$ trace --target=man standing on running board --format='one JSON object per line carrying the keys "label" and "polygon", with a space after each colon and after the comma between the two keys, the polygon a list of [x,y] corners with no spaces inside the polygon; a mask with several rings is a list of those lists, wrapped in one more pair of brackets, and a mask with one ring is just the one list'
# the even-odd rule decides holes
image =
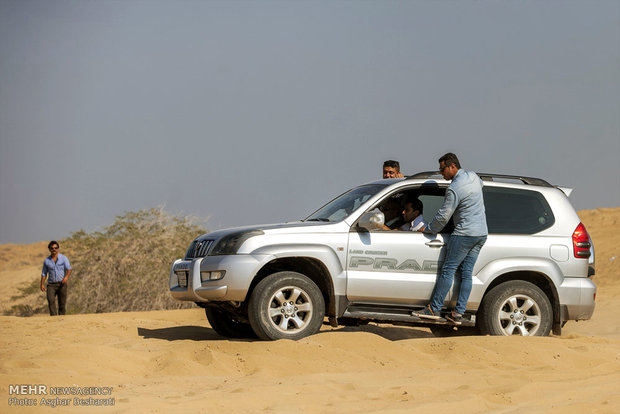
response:
{"label": "man standing on running board", "polygon": [[459,326],[462,322],[462,317],[465,312],[468,299],[472,289],[472,276],[475,263],[482,247],[486,241],[488,232],[487,227],[482,189],[483,185],[482,180],[473,172],[462,170],[457,156],[452,153],[447,153],[439,159],[439,171],[444,179],[452,181],[446,192],[444,202],[442,206],[428,225],[419,231],[435,234],[442,230],[453,216],[454,230],[447,243],[445,259],[436,283],[429,303],[424,309],[411,313],[416,317],[428,319],[441,319],[440,313],[453,281],[457,269],[461,266],[461,282],[456,307],[445,316],[447,320]]}

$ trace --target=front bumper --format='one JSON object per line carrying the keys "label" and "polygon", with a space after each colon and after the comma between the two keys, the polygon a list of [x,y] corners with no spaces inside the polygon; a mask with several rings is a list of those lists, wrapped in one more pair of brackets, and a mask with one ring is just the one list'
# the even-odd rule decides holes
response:
{"label": "front bumper", "polygon": [[572,320],[586,320],[592,317],[595,307],[595,302],[596,286],[589,278],[565,278],[558,290],[561,307],[561,322]]}
{"label": "front bumper", "polygon": [[[203,302],[208,301],[244,301],[253,278],[263,266],[275,257],[268,255],[237,255],[224,256],[207,256],[203,258],[188,260],[178,259],[171,266],[169,281],[170,294],[173,298],[183,301]],[[217,280],[201,281],[201,271],[206,272],[225,271],[224,278]],[[187,275],[187,283],[180,282],[179,274],[183,280],[183,274]]]}

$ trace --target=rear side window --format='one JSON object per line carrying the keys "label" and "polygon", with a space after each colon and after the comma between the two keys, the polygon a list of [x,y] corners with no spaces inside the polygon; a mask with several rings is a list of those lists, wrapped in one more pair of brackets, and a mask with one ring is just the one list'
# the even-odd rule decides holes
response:
{"label": "rear side window", "polygon": [[494,187],[484,187],[483,191],[488,229],[489,233],[502,234],[533,234],[551,227],[554,223],[554,217],[550,207],[542,194],[538,192],[526,190]]}

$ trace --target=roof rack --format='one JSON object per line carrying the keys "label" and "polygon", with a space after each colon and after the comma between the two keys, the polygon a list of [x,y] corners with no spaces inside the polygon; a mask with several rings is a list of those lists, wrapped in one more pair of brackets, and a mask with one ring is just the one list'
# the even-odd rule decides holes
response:
{"label": "roof rack", "polygon": [[[538,178],[515,175],[496,174],[486,173],[476,173],[480,178],[485,181],[496,181],[496,179],[511,180],[515,180],[520,181],[524,184],[531,185],[547,187],[552,187],[554,186],[542,179]],[[414,174],[406,177],[408,179],[425,179],[440,176],[442,175],[437,171],[427,171]]]}

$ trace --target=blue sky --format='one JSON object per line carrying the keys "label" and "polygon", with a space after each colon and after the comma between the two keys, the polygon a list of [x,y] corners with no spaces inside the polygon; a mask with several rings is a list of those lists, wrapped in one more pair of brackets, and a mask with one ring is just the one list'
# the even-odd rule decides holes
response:
{"label": "blue sky", "polygon": [[25,243],[64,237],[75,231],[101,229],[123,212],[164,205],[169,212],[206,218],[209,229],[301,219],[344,190],[379,177],[384,159],[399,159],[405,173],[437,169],[437,158],[449,150],[458,154],[465,169],[542,177],[554,184],[576,188],[571,199],[577,209],[620,206],[620,175],[614,170],[620,156],[620,1],[137,1],[0,1],[0,242]]}

